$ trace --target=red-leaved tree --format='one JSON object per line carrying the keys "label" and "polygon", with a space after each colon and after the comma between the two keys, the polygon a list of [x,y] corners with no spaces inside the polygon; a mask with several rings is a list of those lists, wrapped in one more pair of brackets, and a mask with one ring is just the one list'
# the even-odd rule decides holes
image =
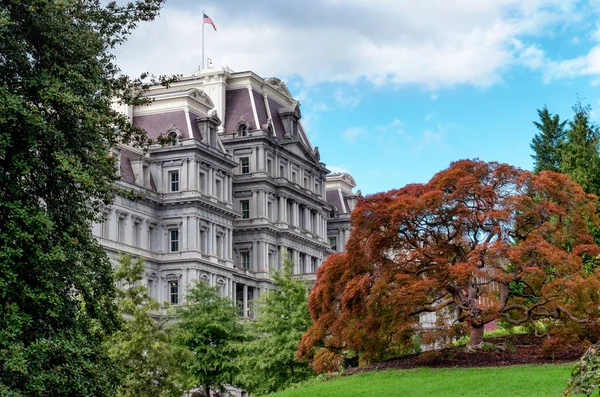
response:
{"label": "red-leaved tree", "polygon": [[421,331],[418,316],[434,312],[441,320],[435,331],[442,335],[459,326],[469,330],[471,347],[482,343],[484,324],[501,319],[514,325],[546,319],[558,326],[592,327],[597,319],[600,296],[600,267],[596,269],[596,257],[600,251],[593,243],[591,229],[599,226],[596,197],[584,193],[581,187],[562,174],[545,171],[538,175],[504,164],[462,159],[437,174],[427,184],[412,184],[400,189],[368,196],[360,201],[352,215],[352,232],[345,253],[330,256],[317,273],[317,280],[308,302],[314,324],[304,335],[298,351],[298,357],[308,357],[316,347],[354,350],[370,358],[380,357],[391,346],[408,345],[414,335]]}

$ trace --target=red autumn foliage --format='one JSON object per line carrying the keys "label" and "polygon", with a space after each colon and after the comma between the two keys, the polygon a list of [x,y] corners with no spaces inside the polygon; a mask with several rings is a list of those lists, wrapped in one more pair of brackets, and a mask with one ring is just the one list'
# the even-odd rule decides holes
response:
{"label": "red autumn foliage", "polygon": [[316,346],[335,350],[354,350],[369,358],[381,357],[386,351],[413,343],[413,336],[420,332],[419,315],[432,312],[444,319],[436,331],[454,332],[458,323],[471,332],[470,345],[481,343],[484,325],[497,319],[517,325],[548,318],[554,324],[566,327],[573,323],[580,330],[597,321],[600,296],[600,271],[593,260],[600,252],[589,229],[599,226],[596,197],[585,193],[565,175],[549,172],[538,175],[504,164],[462,159],[435,175],[428,183],[407,185],[403,188],[365,197],[359,202],[352,215],[352,232],[345,253],[330,256],[317,273],[317,280],[309,299],[309,308],[314,323],[304,335],[297,356],[308,357]]}

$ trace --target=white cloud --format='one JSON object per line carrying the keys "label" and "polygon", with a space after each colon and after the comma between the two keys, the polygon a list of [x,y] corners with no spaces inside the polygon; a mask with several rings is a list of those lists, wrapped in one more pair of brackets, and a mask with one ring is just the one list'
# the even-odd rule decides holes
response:
{"label": "white cloud", "polygon": [[338,88],[333,95],[334,100],[340,107],[345,108],[354,108],[361,102],[362,98],[359,92],[354,92],[350,94],[339,89]]}
{"label": "white cloud", "polygon": [[[262,76],[298,77],[308,85],[329,81],[353,82],[363,79],[377,85],[392,84],[396,85],[415,84],[433,89],[465,84],[486,87],[501,80],[504,69],[518,61],[521,50],[514,45],[515,40],[540,34],[550,23],[575,18],[572,5],[576,0],[445,0],[441,7],[439,0],[376,0],[368,2],[357,0],[306,0],[302,2],[290,2],[278,0],[257,0],[251,4],[244,0],[217,1],[207,0],[203,6],[219,28],[216,33],[208,25],[205,29],[206,54],[217,65],[228,66],[235,70],[252,70]],[[117,51],[119,64],[125,72],[135,74],[147,70],[155,74],[187,73],[196,70],[201,61],[202,10],[192,0],[174,0],[168,3],[157,20],[140,26],[128,43]],[[350,107],[358,100],[346,98]]]}
{"label": "white cloud", "polygon": [[359,138],[359,136],[366,134],[366,130],[362,127],[351,127],[344,130],[341,134],[342,138],[349,143],[352,144]]}
{"label": "white cloud", "polygon": [[419,152],[425,149],[429,149],[434,148],[440,150],[447,151],[449,148],[445,141],[447,130],[447,126],[443,125],[438,125],[436,131],[428,130],[424,131],[421,135],[418,140],[411,145],[411,150],[414,152]]}

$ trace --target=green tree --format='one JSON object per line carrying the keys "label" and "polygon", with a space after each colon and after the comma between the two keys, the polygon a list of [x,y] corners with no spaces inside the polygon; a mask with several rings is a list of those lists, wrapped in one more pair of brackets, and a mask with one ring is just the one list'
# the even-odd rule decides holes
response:
{"label": "green tree", "polygon": [[117,394],[122,397],[179,397],[188,387],[185,369],[185,362],[192,357],[189,352],[170,343],[166,325],[166,318],[159,318],[155,315],[160,307],[159,303],[148,295],[147,288],[141,283],[145,268],[141,258],[133,262],[131,255],[124,255],[119,259],[120,263],[115,273],[115,278],[120,281],[122,287],[118,290],[119,308],[125,316],[124,327],[109,338],[106,344],[110,356],[123,371],[123,379]]}
{"label": "green tree", "polygon": [[559,172],[560,167],[562,150],[564,145],[565,137],[565,126],[567,121],[561,121],[558,114],[552,115],[548,110],[546,106],[541,110],[537,110],[540,121],[534,121],[533,123],[539,131],[534,137],[530,146],[534,153],[531,157],[534,159],[534,173],[538,173],[544,170]]}
{"label": "green tree", "polygon": [[191,351],[194,357],[188,364],[188,369],[192,376],[194,384],[203,388],[206,397],[210,397],[210,390],[222,390],[226,384],[233,384],[238,372],[238,367],[235,362],[239,352],[239,342],[244,341],[244,330],[241,320],[237,315],[237,309],[230,298],[220,296],[217,287],[211,287],[203,282],[197,282],[187,291],[186,302],[175,310],[179,320],[174,324],[174,341],[179,345]]}
{"label": "green tree", "polygon": [[123,41],[137,22],[151,20],[156,16],[163,0],[147,0],[121,5],[93,0],[20,0],[0,3],[0,394],[52,396],[81,395],[114,395],[117,377],[101,342],[119,326],[120,317],[114,302],[115,292],[111,267],[103,250],[91,234],[91,223],[99,220],[100,207],[111,202],[116,171],[110,149],[115,143],[133,138],[140,143],[146,138],[110,107],[113,97],[120,93],[126,102],[141,104],[138,94],[142,82],[121,76],[109,51]]}
{"label": "green tree", "polygon": [[266,291],[257,302],[257,320],[248,324],[251,341],[244,343],[243,350],[240,360],[241,371],[238,380],[243,387],[254,393],[265,394],[282,389],[290,385],[307,379],[315,373],[310,368],[307,360],[296,360],[296,353],[302,336],[311,324],[311,320],[307,302],[309,293],[307,282],[292,277],[293,261],[286,259],[281,270],[272,273],[275,290]]}
{"label": "green tree", "polygon": [[566,131],[566,143],[563,152],[560,167],[560,172],[568,174],[572,180],[582,186],[585,192],[600,195],[600,156],[598,152],[600,139],[600,130],[597,125],[590,120],[590,106],[584,106],[579,102],[572,108],[575,114]]}

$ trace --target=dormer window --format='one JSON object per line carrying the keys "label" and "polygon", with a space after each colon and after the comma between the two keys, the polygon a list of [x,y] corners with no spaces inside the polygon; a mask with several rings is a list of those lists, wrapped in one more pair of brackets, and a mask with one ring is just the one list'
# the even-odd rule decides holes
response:
{"label": "dormer window", "polygon": [[243,123],[239,125],[238,128],[237,133],[238,131],[238,136],[242,137],[246,137],[248,134],[248,126],[245,124]]}
{"label": "dormer window", "polygon": [[168,134],[168,139],[169,137],[171,146],[176,146],[178,143],[178,136],[176,132],[173,131]]}

